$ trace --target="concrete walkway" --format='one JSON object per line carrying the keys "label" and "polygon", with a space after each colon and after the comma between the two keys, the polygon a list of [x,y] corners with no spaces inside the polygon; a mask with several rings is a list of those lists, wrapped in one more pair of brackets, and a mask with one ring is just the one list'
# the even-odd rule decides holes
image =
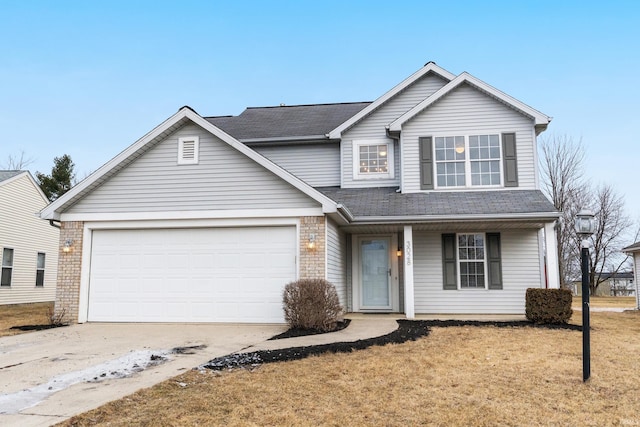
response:
{"label": "concrete walkway", "polygon": [[[271,337],[286,330],[285,325],[159,324],[124,324],[90,323],[0,338],[0,426],[48,426],[171,378],[217,357],[238,352],[316,345],[342,341],[354,341],[386,334],[398,328],[394,317],[371,317],[367,318],[354,318],[348,328],[334,333],[267,341]],[[151,354],[167,356],[168,360],[122,378],[117,378],[118,373],[135,371],[143,359],[148,363]],[[174,347],[207,346],[200,349],[195,349],[189,354],[167,354]]]}

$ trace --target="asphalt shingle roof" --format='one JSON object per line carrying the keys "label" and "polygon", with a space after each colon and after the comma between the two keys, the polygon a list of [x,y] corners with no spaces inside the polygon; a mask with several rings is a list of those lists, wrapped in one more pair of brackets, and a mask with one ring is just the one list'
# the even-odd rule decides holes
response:
{"label": "asphalt shingle roof", "polygon": [[444,192],[436,191],[425,193],[416,193],[404,194],[396,192],[396,188],[379,188],[347,189],[335,187],[323,187],[317,189],[333,200],[344,205],[355,217],[368,217],[395,216],[395,217],[474,215],[546,213],[553,214],[556,210],[549,200],[538,190],[471,191],[453,192]]}
{"label": "asphalt shingle roof", "polygon": [[245,109],[239,116],[205,117],[205,119],[235,138],[241,140],[264,138],[286,138],[325,135],[346,121],[367,106],[371,102],[357,102],[355,103],[347,103],[304,105],[265,107],[252,107]]}
{"label": "asphalt shingle roof", "polygon": [[14,170],[0,170],[0,182],[11,178],[22,173],[24,171]]}

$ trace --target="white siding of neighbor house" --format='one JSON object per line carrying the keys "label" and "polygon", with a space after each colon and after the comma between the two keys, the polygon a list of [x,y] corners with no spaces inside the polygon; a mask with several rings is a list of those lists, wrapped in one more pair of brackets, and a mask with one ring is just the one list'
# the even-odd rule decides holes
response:
{"label": "white siding of neighbor house", "polygon": [[[297,208],[318,207],[318,203],[255,162],[195,124],[187,124],[163,140],[69,209],[68,213],[154,212],[162,211]],[[177,165],[178,138],[196,136],[200,137],[199,146],[199,164]]]}
{"label": "white siding of neighbor house", "polygon": [[254,150],[310,185],[315,187],[330,186],[340,186],[340,148],[338,143],[324,143],[326,144],[302,145],[294,146],[290,145],[265,147],[255,146],[251,146]]}
{"label": "white siding of neighbor house", "polygon": [[394,154],[395,158],[394,169],[395,177],[390,179],[353,180],[353,140],[386,138],[386,127],[393,121],[445,85],[447,81],[434,74],[429,73],[398,94],[368,116],[342,134],[342,186],[346,188],[398,186],[400,182],[400,162],[399,157],[400,151],[397,143],[394,147]]}
{"label": "white siding of neighbor house", "polygon": [[[3,248],[14,248],[14,258],[11,287],[0,287],[0,304],[12,304],[54,301],[55,297],[58,260],[59,230],[37,216],[37,212],[44,208],[47,204],[31,180],[27,175],[23,175],[18,178],[0,185],[0,265],[2,264]],[[44,287],[36,287],[37,252],[45,253]]]}
{"label": "white siding of neighbor house", "polygon": [[442,135],[453,136],[463,134],[490,132],[507,133],[516,132],[518,183],[520,189],[536,189],[535,172],[536,165],[535,156],[535,136],[533,120],[527,117],[467,84],[463,84],[409,121],[404,125],[401,134],[401,143],[403,147],[404,163],[404,172],[403,193],[420,192],[420,174],[418,138],[423,136]]}
{"label": "white siding of neighbor house", "polygon": [[503,290],[443,290],[442,279],[443,275],[441,239],[441,233],[425,232],[414,232],[414,281],[415,313],[455,314],[525,314],[525,293],[527,288],[544,287],[544,278],[540,268],[538,245],[538,230],[514,230],[501,232]]}
{"label": "white siding of neighbor house", "polygon": [[347,305],[346,265],[346,234],[338,228],[338,226],[331,220],[327,218],[327,280],[335,285],[341,303],[346,309]]}

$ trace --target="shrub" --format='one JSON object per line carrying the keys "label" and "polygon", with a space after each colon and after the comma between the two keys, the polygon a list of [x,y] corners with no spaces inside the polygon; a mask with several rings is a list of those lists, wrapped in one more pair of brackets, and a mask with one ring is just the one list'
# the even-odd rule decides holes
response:
{"label": "shrub", "polygon": [[285,315],[285,319],[291,328],[314,329],[326,332],[335,330],[343,313],[334,284],[322,279],[303,279],[286,284],[283,294],[283,304]]}
{"label": "shrub", "polygon": [[529,288],[526,292],[526,318],[529,320],[539,324],[550,324],[567,323],[572,315],[571,302],[572,304],[572,292],[566,289],[549,289]]}

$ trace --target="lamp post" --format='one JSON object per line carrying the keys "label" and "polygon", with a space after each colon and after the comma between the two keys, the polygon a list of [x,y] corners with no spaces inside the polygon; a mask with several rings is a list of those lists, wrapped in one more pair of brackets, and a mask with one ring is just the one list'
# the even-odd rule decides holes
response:
{"label": "lamp post", "polygon": [[589,279],[589,243],[588,239],[595,231],[595,217],[592,211],[583,209],[577,214],[575,222],[575,227],[577,235],[581,238],[581,260],[582,282],[582,319],[583,341],[583,382],[586,382],[590,377],[590,334]]}

